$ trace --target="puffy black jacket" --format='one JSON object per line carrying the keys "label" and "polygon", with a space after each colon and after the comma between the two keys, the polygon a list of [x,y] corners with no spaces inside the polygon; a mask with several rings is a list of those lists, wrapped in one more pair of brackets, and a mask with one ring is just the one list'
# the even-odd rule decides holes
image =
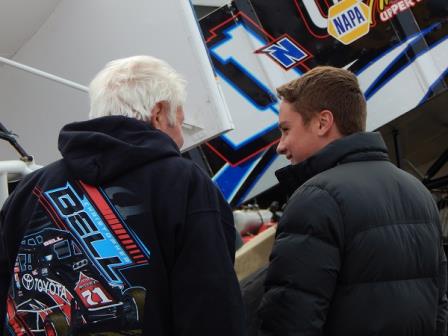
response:
{"label": "puffy black jacket", "polygon": [[277,172],[279,181],[291,189],[298,188],[291,197],[279,224],[276,240],[271,257],[266,282],[266,290],[259,312],[262,322],[260,334],[286,336],[290,335],[387,336],[416,335],[446,335],[447,305],[446,294],[446,261],[441,244],[441,233],[438,210],[429,192],[417,179],[394,166],[388,159],[386,146],[378,133],[359,133],[336,140],[307,160],[295,166],[289,166]]}
{"label": "puffy black jacket", "polygon": [[25,178],[6,202],[0,218],[0,321],[4,321],[5,307],[7,302],[8,329],[12,334],[25,335],[31,330],[42,332],[45,327],[63,335],[105,331],[136,335],[242,335],[244,320],[239,287],[233,268],[235,234],[231,210],[209,178],[192,162],[182,158],[174,142],[165,134],[140,121],[124,117],[104,117],[85,122],[69,124],[61,130],[59,146],[63,159],[33,173]]}

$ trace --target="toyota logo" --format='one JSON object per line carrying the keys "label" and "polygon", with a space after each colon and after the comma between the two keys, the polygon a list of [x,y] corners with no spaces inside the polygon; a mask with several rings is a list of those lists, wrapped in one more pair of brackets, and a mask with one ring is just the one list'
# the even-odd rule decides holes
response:
{"label": "toyota logo", "polygon": [[33,288],[33,281],[34,279],[32,275],[30,274],[25,274],[22,278],[22,283],[24,287],[28,290],[32,290]]}

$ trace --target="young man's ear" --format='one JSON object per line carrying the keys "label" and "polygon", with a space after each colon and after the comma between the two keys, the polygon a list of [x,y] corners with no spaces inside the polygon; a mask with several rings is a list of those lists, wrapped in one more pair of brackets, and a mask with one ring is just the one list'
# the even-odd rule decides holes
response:
{"label": "young man's ear", "polygon": [[334,124],[334,120],[333,113],[329,110],[321,110],[317,115],[317,133],[319,136],[323,136],[328,135],[331,131]]}

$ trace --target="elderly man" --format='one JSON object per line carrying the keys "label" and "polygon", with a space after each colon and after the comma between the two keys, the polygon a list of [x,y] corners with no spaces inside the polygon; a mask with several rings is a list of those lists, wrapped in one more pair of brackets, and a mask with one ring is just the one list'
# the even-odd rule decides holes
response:
{"label": "elderly man", "polygon": [[62,159],[26,177],[6,202],[0,216],[0,321],[6,321],[6,329],[15,334],[27,334],[31,331],[59,335],[111,332],[118,335],[243,335],[242,305],[238,283],[233,269],[235,236],[232,214],[220,193],[208,177],[192,162],[181,158],[179,150],[183,143],[181,124],[184,118],[185,82],[176,71],[163,61],[149,56],[138,56],[109,62],[90,84],[91,111],[90,120],[66,125],[60,133],[59,144]]}

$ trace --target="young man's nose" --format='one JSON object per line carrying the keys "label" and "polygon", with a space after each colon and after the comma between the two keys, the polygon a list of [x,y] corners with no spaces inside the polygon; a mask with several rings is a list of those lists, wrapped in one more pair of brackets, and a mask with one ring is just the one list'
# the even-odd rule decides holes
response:
{"label": "young man's nose", "polygon": [[278,154],[284,155],[286,150],[286,149],[284,145],[282,140],[281,139],[277,146],[276,150]]}

